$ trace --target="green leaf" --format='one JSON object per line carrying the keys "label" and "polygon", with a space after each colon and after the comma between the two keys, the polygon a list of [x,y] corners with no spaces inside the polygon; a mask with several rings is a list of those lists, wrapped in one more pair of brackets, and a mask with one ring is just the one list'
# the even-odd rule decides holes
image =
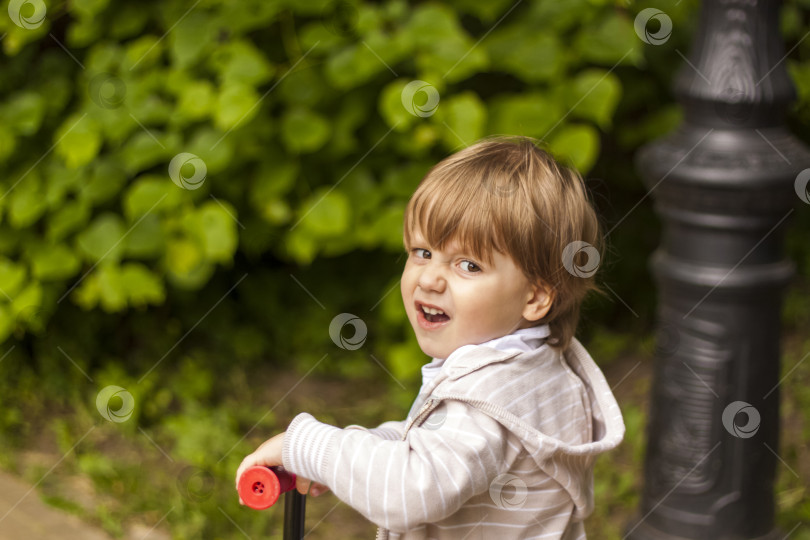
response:
{"label": "green leaf", "polygon": [[229,4],[228,9],[218,11],[217,17],[220,24],[227,28],[237,35],[241,35],[253,30],[264,30],[272,24],[276,15],[283,9],[287,8],[286,0],[261,0],[259,1],[248,1]]}
{"label": "green leaf", "polygon": [[158,213],[163,210],[167,210],[177,207],[186,196],[185,192],[177,187],[168,176],[162,177],[155,175],[143,175],[134,181],[123,197],[124,214],[130,222],[134,222],[143,215],[149,212]]}
{"label": "green leaf", "polygon": [[[410,126],[422,118],[407,109],[403,102],[403,93],[407,86],[413,81],[406,79],[398,79],[391,82],[385,86],[380,94],[378,102],[378,109],[383,118],[390,127],[394,127],[397,132],[406,132]],[[422,95],[427,101],[426,90],[416,92]],[[415,105],[422,105],[425,101],[419,101]],[[427,86],[431,86],[431,91],[434,87],[428,84]],[[416,94],[411,99],[416,99]],[[405,96],[406,102],[409,96]]]}
{"label": "green leaf", "polygon": [[203,80],[196,80],[184,85],[181,91],[178,106],[176,110],[177,114],[187,119],[192,120],[202,119],[208,115],[213,111],[215,103],[215,93],[213,85],[209,81]]}
{"label": "green leaf", "polygon": [[636,36],[632,21],[625,16],[612,9],[606,16],[594,19],[593,23],[581,28],[574,40],[574,48],[581,54],[584,59],[598,63],[612,66],[620,61],[626,64],[633,63],[638,64],[642,58],[641,46],[643,42]]}
{"label": "green leaf", "polygon": [[274,72],[273,66],[268,62],[263,53],[247,40],[236,40],[217,48],[211,58],[211,63],[218,72],[220,81],[223,86],[234,84],[243,84],[251,86],[257,86],[269,80]]}
{"label": "green leaf", "polygon": [[91,215],[90,207],[88,203],[82,200],[70,201],[58,208],[48,219],[46,238],[53,243],[62,240],[69,234],[78,230],[88,223]]}
{"label": "green leaf", "polygon": [[268,197],[285,195],[295,184],[300,174],[300,166],[298,162],[288,159],[279,153],[269,156],[272,158],[262,162],[259,172],[251,190],[251,195],[254,203],[259,203],[261,198]]}
{"label": "green leaf", "polygon": [[26,267],[5,257],[0,257],[0,292],[0,299],[5,299],[6,296],[14,298],[16,296],[24,282],[26,277]]}
{"label": "green leaf", "polygon": [[269,223],[276,225],[287,223],[292,218],[292,210],[288,202],[283,199],[277,198],[271,198],[264,201],[260,210],[260,216]]}
{"label": "green leaf", "polygon": [[234,151],[234,140],[219,131],[209,127],[202,127],[196,131],[192,139],[189,141],[185,151],[193,154],[202,159],[206,166],[207,171],[209,175],[224,171],[232,162]]}
{"label": "green leaf", "polygon": [[323,20],[319,20],[307,24],[303,24],[298,32],[298,36],[302,49],[307,50],[312,49],[312,54],[322,55],[338,49],[345,43],[346,39],[328,27],[329,23]]}
{"label": "green leaf", "polygon": [[284,238],[286,252],[300,265],[309,265],[314,259],[317,253],[318,245],[315,239],[308,233],[299,228],[295,228]]}
{"label": "green leaf", "polygon": [[330,83],[337,88],[345,90],[358,86],[368,81],[375,75],[387,69],[373,51],[362,45],[351,45],[338,51],[327,60],[325,72]]}
{"label": "green leaf", "polygon": [[333,134],[328,144],[327,152],[337,158],[348,155],[358,148],[357,129],[362,126],[369,116],[374,112],[372,108],[368,106],[369,99],[360,92],[354,92],[345,96],[340,105],[336,114],[329,118],[333,121]]}
{"label": "green leaf", "polygon": [[299,167],[296,162],[288,161],[280,161],[276,159],[268,159],[262,163],[260,171],[250,189],[250,203],[266,221],[275,224],[285,223],[291,218],[292,213],[288,203],[281,197],[294,185],[299,173]]}
{"label": "green leaf", "polygon": [[393,252],[399,252],[404,249],[403,242],[403,229],[404,207],[400,205],[390,205],[385,208],[381,209],[376,220],[370,229],[376,232],[377,239],[381,245]]}
{"label": "green leaf", "polygon": [[442,107],[438,109],[435,119],[445,128],[442,132],[443,141],[446,148],[452,150],[472,144],[483,136],[487,120],[487,114],[486,107],[474,92],[468,91],[452,96],[445,101]]}
{"label": "green leaf", "polygon": [[307,153],[316,151],[325,143],[330,134],[330,125],[326,118],[312,111],[297,107],[290,110],[282,117],[281,126],[282,141],[291,152],[298,153]]}
{"label": "green leaf", "polygon": [[598,131],[590,125],[565,125],[555,131],[549,144],[554,155],[563,160],[570,160],[574,167],[583,175],[590,171],[598,156],[600,143]]}
{"label": "green leaf", "polygon": [[175,154],[171,149],[179,146],[180,140],[178,134],[167,135],[151,132],[151,135],[143,131],[139,131],[129,139],[119,154],[120,158],[119,162],[127,173],[132,175],[156,165],[169,162]]}
{"label": "green leaf", "polygon": [[449,83],[454,83],[466,80],[476,73],[484,71],[491,65],[484,47],[475,47],[475,42],[468,37],[455,39],[438,42],[429,50],[416,55],[417,68],[425,74],[424,79],[441,76]]}
{"label": "green leaf", "polygon": [[30,282],[25,288],[16,295],[11,303],[11,311],[16,320],[20,314],[42,306],[42,299],[43,293],[41,285],[37,282]]}
{"label": "green leaf", "polygon": [[87,77],[83,84],[88,85],[90,81],[96,74],[103,73],[111,74],[116,72],[122,60],[124,52],[124,47],[119,43],[111,41],[104,42],[95,44],[88,52],[84,59],[85,69],[83,75]]}
{"label": "green leaf", "polygon": [[493,65],[498,69],[515,75],[526,82],[539,82],[557,79],[562,75],[565,67],[565,58],[564,49],[556,35],[550,32],[538,32],[536,28],[529,27],[524,23],[518,23],[511,26],[498,30],[488,37],[484,43],[489,54]]}
{"label": "green leaf", "polygon": [[204,263],[204,248],[191,238],[170,238],[167,244],[166,259],[167,265],[172,272],[179,275],[188,274]]}
{"label": "green leaf", "polygon": [[118,193],[119,193],[126,180],[126,176],[124,171],[116,161],[108,157],[103,157],[94,161],[92,171],[89,178],[86,183],[79,192],[81,198],[92,204],[98,204],[108,200]]}
{"label": "green leaf", "polygon": [[158,256],[164,253],[166,240],[164,231],[159,217],[153,213],[144,217],[133,226],[125,240],[125,248],[127,256],[142,258],[149,258]]}
{"label": "green leaf", "polygon": [[517,95],[502,95],[494,99],[489,108],[489,120],[488,133],[518,135],[540,138],[557,123],[564,113],[560,104],[547,95],[535,92],[527,93]]}
{"label": "green leaf", "polygon": [[414,192],[423,178],[434,164],[433,162],[426,160],[412,162],[404,166],[395,165],[388,168],[385,172],[382,183],[384,190],[384,194],[407,200]]}
{"label": "green leaf", "polygon": [[417,48],[431,48],[436,42],[457,38],[462,30],[455,13],[450,7],[432,3],[420,4],[414,11],[411,18],[407,25],[407,31],[413,35]]}
{"label": "green leaf", "polygon": [[162,91],[166,83],[166,71],[158,69],[154,69],[127,80],[125,99],[127,118],[136,125],[138,130],[142,130],[147,133],[151,132],[153,137],[159,138],[161,129],[174,112],[174,104],[164,95]]}
{"label": "green leaf", "polygon": [[77,193],[86,185],[90,167],[87,166],[75,169],[69,169],[59,160],[50,160],[44,165],[45,169],[45,181],[44,198],[46,205],[50,208],[56,208],[62,203],[69,192]]}
{"label": "green leaf", "polygon": [[161,58],[163,51],[163,41],[157,36],[148,34],[139,37],[127,44],[124,57],[122,61],[122,73],[134,70],[143,70],[151,68],[158,64]]}
{"label": "green leaf", "polygon": [[588,0],[541,0],[530,5],[525,21],[529,27],[538,32],[552,32],[561,36],[566,34],[571,28],[585,24],[602,15],[602,11],[594,9]]}
{"label": "green leaf", "polygon": [[4,111],[5,121],[8,122],[10,128],[22,135],[28,136],[37,132],[41,124],[45,110],[44,98],[37,93],[25,91],[14,95],[7,101],[4,107]]}
{"label": "green leaf", "polygon": [[[112,146],[116,147],[123,143],[130,135],[138,130],[144,129],[132,118],[130,109],[122,104],[113,108],[101,108],[95,103],[91,103],[94,110],[93,116],[99,124],[103,138]],[[112,94],[108,101],[99,101],[102,103],[117,103],[116,98],[117,94]],[[105,89],[100,92],[106,92]]]}
{"label": "green leaf", "polygon": [[102,141],[98,124],[94,119],[86,114],[80,115],[76,113],[66,119],[57,130],[54,136],[56,144],[55,152],[64,159],[69,168],[79,167],[89,162],[96,157],[101,146]]}
{"label": "green leaf", "polygon": [[71,248],[66,245],[61,243],[52,245],[45,243],[38,243],[36,246],[31,248],[28,254],[30,259],[33,276],[42,281],[63,279],[73,276],[79,269],[80,261]]}
{"label": "green leaf", "polygon": [[283,100],[288,103],[309,106],[315,105],[321,101],[326,93],[329,89],[318,70],[310,68],[311,69],[297,69],[287,73],[279,83],[278,91]]}
{"label": "green leaf", "polygon": [[513,4],[512,0],[493,0],[486,2],[482,2],[479,0],[453,0],[450,4],[459,11],[473,14],[484,22],[495,22],[495,18],[499,15],[505,15],[506,13]]}
{"label": "green leaf", "polygon": [[381,189],[372,172],[367,166],[360,164],[348,173],[341,174],[340,190],[352,203],[352,213],[356,216],[376,214],[379,210],[380,206],[385,194]]}
{"label": "green leaf", "polygon": [[68,26],[66,36],[67,45],[71,48],[78,48],[85,47],[98,40],[102,33],[103,26],[99,17],[80,17],[74,20],[72,24]]}
{"label": "green leaf", "polygon": [[68,3],[69,11],[79,17],[91,17],[99,15],[107,6],[110,0],[81,0]]}
{"label": "green leaf", "polygon": [[36,169],[32,169],[27,175],[16,181],[17,185],[11,193],[9,203],[9,210],[8,221],[15,229],[21,229],[29,226],[38,220],[42,215],[46,208],[46,201],[42,194],[41,179],[39,173]]}
{"label": "green leaf", "polygon": [[204,248],[195,239],[186,237],[171,237],[167,243],[165,263],[170,281],[179,287],[191,290],[200,288],[210,277],[214,270],[214,265],[205,261]]}
{"label": "green leaf", "polygon": [[207,201],[196,212],[197,221],[204,243],[204,251],[207,259],[216,262],[230,262],[236,249],[238,241],[236,229],[237,225],[235,221],[236,211],[230,204],[227,209],[223,207],[226,203],[222,201]]}
{"label": "green leaf", "polygon": [[77,238],[77,244],[88,261],[95,262],[103,258],[114,261],[119,259],[123,252],[124,244],[120,241],[126,232],[123,221],[119,215],[107,212],[98,216],[87,230],[83,231]]}
{"label": "green leaf", "polygon": [[[192,10],[175,25],[168,34],[171,54],[175,65],[179,68],[186,68],[194,64],[206,53],[211,49],[216,42],[215,32],[216,28],[215,23],[206,13],[200,10]],[[173,23],[179,19],[173,19]]]}
{"label": "green leaf", "polygon": [[351,217],[351,207],[349,199],[340,191],[334,189],[320,188],[303,202],[299,211],[300,227],[314,236],[319,237],[331,237],[344,234],[348,228]]}
{"label": "green leaf", "polygon": [[141,35],[150,15],[149,10],[142,9],[141,4],[118,3],[116,7],[115,17],[112,18],[108,30],[109,36],[114,39],[123,41],[123,38],[131,37]]}
{"label": "green leaf", "polygon": [[97,268],[94,276],[97,280],[98,296],[102,309],[108,312],[117,312],[122,310],[127,306],[126,287],[119,268],[116,264],[102,264]]}
{"label": "green leaf", "polygon": [[417,67],[421,73],[440,77],[450,83],[464,80],[473,74],[486,68],[489,64],[486,50],[482,47],[477,47],[475,41],[468,36],[457,19],[456,13],[449,7],[436,4],[422,4],[416,8],[406,30],[415,43],[417,49],[416,58]]}
{"label": "green leaf", "polygon": [[123,285],[130,304],[138,307],[153,304],[157,305],[162,304],[165,298],[165,292],[163,284],[160,278],[143,265],[138,263],[127,263],[121,267],[121,276]]}
{"label": "green leaf", "polygon": [[223,91],[219,94],[217,101],[214,120],[217,128],[223,131],[227,131],[239,125],[243,125],[250,121],[257,113],[259,109],[259,96],[251,86],[240,84],[232,84],[225,87]]}
{"label": "green leaf", "polygon": [[572,116],[592,120],[599,126],[605,130],[611,127],[612,117],[621,95],[621,84],[617,76],[612,73],[599,69],[588,69],[580,72],[572,82],[567,97],[568,101],[567,105],[571,111]]}

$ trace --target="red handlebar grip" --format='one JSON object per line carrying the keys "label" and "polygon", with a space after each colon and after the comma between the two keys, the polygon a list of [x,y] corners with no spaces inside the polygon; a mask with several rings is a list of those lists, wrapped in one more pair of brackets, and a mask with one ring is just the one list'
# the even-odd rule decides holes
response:
{"label": "red handlebar grip", "polygon": [[266,509],[275,504],[281,494],[295,488],[296,482],[296,475],[279,467],[254,466],[249,468],[240,476],[238,484],[238,493],[245,504],[251,508],[259,510]]}

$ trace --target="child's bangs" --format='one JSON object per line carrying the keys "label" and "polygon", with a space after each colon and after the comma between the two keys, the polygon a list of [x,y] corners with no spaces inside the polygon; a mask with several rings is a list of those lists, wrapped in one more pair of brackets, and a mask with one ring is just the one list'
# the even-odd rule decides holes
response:
{"label": "child's bangs", "polygon": [[443,250],[455,240],[458,249],[487,264],[492,264],[492,248],[504,253],[504,246],[497,232],[500,228],[490,207],[491,201],[488,192],[482,189],[471,189],[469,185],[463,186],[461,182],[447,182],[438,190],[439,181],[417,191],[407,208],[404,228],[406,243],[410,246],[413,242],[411,232],[418,229],[428,245],[436,249]]}

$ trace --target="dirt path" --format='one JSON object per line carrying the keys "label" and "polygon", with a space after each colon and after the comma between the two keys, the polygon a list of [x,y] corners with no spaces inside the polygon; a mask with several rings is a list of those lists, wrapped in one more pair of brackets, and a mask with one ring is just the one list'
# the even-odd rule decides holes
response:
{"label": "dirt path", "polygon": [[0,540],[41,539],[53,539],[55,535],[64,540],[113,540],[109,535],[88,525],[76,516],[66,513],[48,505],[40,500],[36,488],[14,476],[0,471]]}
{"label": "dirt path", "polygon": [[[7,472],[0,471],[0,540],[51,540],[55,538],[62,540],[116,540],[101,529],[85,522],[77,516],[49,505],[42,501],[37,487]],[[170,540],[167,532],[158,528],[152,529],[142,525],[131,525],[124,536],[124,540]]]}

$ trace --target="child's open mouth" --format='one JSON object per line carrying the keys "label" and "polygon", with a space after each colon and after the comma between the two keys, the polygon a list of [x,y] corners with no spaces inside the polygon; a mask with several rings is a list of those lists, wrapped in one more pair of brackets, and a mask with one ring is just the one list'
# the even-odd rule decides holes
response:
{"label": "child's open mouth", "polygon": [[450,320],[450,317],[440,309],[439,309],[416,302],[417,317],[421,326],[425,328],[430,329],[440,326]]}

